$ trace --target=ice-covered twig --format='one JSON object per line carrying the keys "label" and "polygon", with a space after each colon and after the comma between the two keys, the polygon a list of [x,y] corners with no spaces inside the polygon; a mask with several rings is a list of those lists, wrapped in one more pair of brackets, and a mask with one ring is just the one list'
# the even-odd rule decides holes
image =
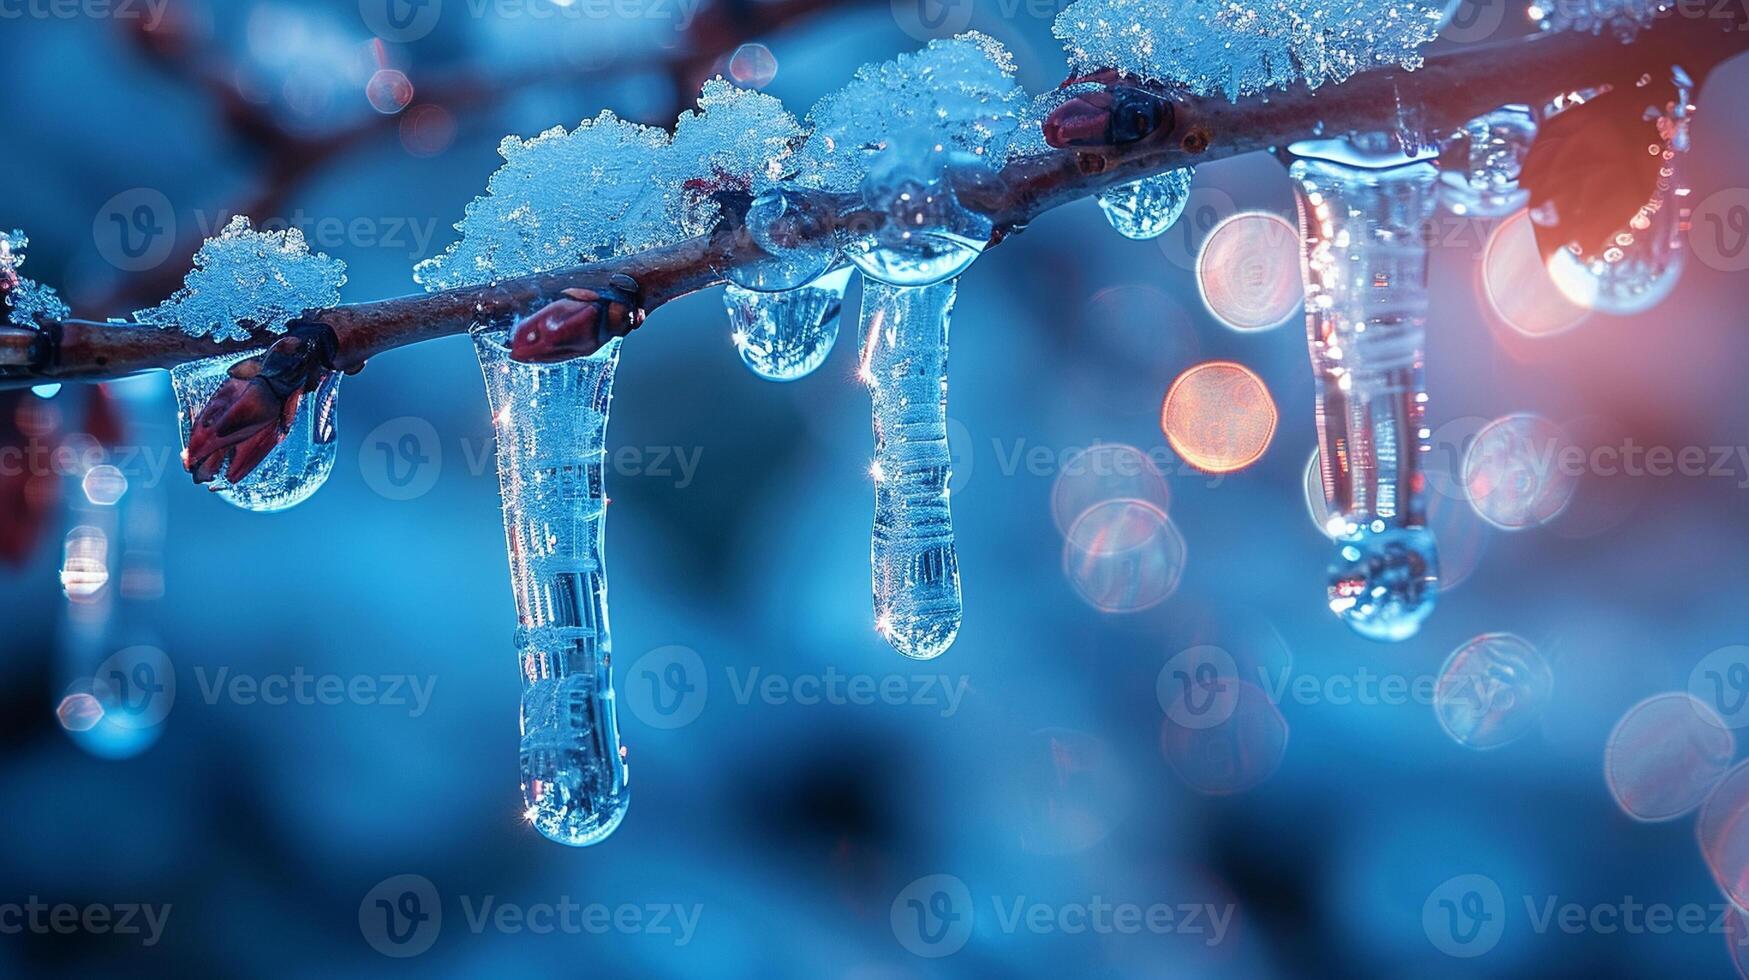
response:
{"label": "ice-covered twig", "polygon": [[[995,180],[977,179],[955,189],[960,202],[992,219],[995,240],[1020,230],[1045,211],[1113,186],[1193,164],[1278,147],[1304,138],[1348,131],[1394,131],[1408,114],[1426,131],[1452,130],[1502,104],[1539,102],[1573,90],[1630,82],[1647,71],[1679,62],[1699,81],[1724,59],[1749,49],[1749,12],[1728,18],[1667,18],[1625,46],[1611,37],[1571,32],[1472,46],[1430,57],[1420,70],[1376,69],[1315,91],[1299,88],[1241,99],[1170,95],[1170,123],[1124,145],[1057,149],[1011,159]],[[512,317],[550,302],[568,288],[603,290],[631,281],[639,311],[646,315],[672,299],[722,282],[725,270],[752,263],[763,256],[734,219],[710,234],[595,263],[478,286],[312,311],[305,316],[332,326],[339,343],[335,367],[353,371],[369,357],[415,342],[464,332],[484,318]],[[174,331],[69,319],[40,323],[41,330],[0,329],[0,386],[110,378],[223,353],[261,349],[275,338],[259,328],[247,338],[216,343]],[[817,191],[825,213],[838,215],[820,234],[872,226],[856,195]]]}

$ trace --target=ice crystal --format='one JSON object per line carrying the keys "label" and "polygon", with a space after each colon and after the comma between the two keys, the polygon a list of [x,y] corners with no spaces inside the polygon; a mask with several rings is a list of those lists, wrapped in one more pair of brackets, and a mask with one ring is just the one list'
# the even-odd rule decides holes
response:
{"label": "ice crystal", "polygon": [[1302,82],[1312,89],[1378,66],[1397,65],[1413,69],[1423,64],[1420,49],[1439,33],[1444,4],[1433,0],[1078,0],[1061,13],[1053,31],[1064,42],[1072,70],[1081,74],[1108,67],[1151,80],[1179,85],[1200,95],[1223,94],[1232,99]]}
{"label": "ice crystal", "polygon": [[338,303],[340,286],[346,281],[344,263],[321,253],[311,253],[299,229],[262,232],[253,230],[247,217],[235,216],[215,238],[208,239],[194,256],[194,266],[177,292],[157,307],[134,314],[139,322],[163,329],[174,329],[216,341],[248,338],[250,325],[275,333],[284,333],[290,321],[309,310],[325,309]]}
{"label": "ice crystal", "polygon": [[671,243],[708,231],[718,215],[714,192],[740,190],[758,193],[783,175],[802,128],[777,99],[714,79],[704,85],[696,110],[682,113],[672,138],[665,130],[620,120],[609,110],[569,131],[559,126],[527,140],[507,136],[498,149],[506,162],[489,180],[486,193],[469,204],[457,229],[462,237],[442,255],[419,264],[414,278],[431,290],[478,284],[600,260]]}
{"label": "ice crystal", "polygon": [[57,321],[68,317],[71,311],[52,288],[19,275],[16,270],[23,262],[28,240],[22,231],[16,230],[10,233],[0,232],[0,293],[9,312],[7,320],[14,325],[35,329],[38,317]]}
{"label": "ice crystal", "polygon": [[998,41],[973,31],[949,39],[934,40],[922,50],[883,63],[863,65],[845,87],[819,101],[808,114],[812,131],[799,156],[800,179],[804,184],[836,191],[855,190],[870,159],[899,133],[928,131],[946,152],[988,156],[998,165],[1027,96],[1013,79],[1013,58]]}
{"label": "ice crystal", "polygon": [[1631,40],[1640,29],[1650,27],[1657,17],[1673,8],[1673,0],[1540,0],[1529,8],[1531,18],[1546,31],[1583,31],[1596,35],[1608,28],[1624,42]]}

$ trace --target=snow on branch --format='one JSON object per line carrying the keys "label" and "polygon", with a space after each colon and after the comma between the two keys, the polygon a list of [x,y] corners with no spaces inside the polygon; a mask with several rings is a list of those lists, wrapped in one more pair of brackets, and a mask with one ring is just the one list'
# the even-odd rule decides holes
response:
{"label": "snow on branch", "polygon": [[[727,272],[771,259],[744,229],[751,196],[782,179],[820,220],[804,233],[828,245],[878,224],[856,188],[855,174],[908,117],[926,121],[948,149],[979,163],[948,172],[959,204],[989,219],[992,243],[1020,231],[1045,211],[1115,186],[1199,163],[1348,131],[1445,133],[1502,104],[1543,102],[1573,90],[1631,83],[1646,72],[1681,63],[1698,81],[1724,59],[1749,48],[1749,25],[1741,12],[1728,19],[1657,17],[1626,46],[1614,32],[1581,29],[1468,47],[1423,59],[1396,33],[1386,40],[1404,49],[1383,59],[1308,41],[1303,31],[1231,71],[1321,54],[1333,58],[1289,83],[1269,72],[1187,79],[1141,64],[1099,65],[1126,71],[1034,100],[1030,107],[1011,79],[1006,53],[987,38],[969,36],[860,71],[851,85],[905,99],[915,112],[856,116],[830,96],[810,113],[811,133],[768,97],[712,82],[673,135],[604,116],[570,131],[554,130],[528,141],[505,140],[506,164],[458,226],[463,238],[418,273],[432,293],[304,311],[302,319],[328,325],[335,335],[332,369],[355,371],[370,357],[407,344],[465,332],[483,319],[516,318],[568,294],[630,298],[604,333],[622,335],[671,299],[724,282]],[[15,387],[51,380],[97,380],[267,346],[284,327],[286,310],[221,333],[209,323],[156,323],[181,330],[71,319],[34,284],[28,326],[0,326],[0,386]],[[596,150],[608,144],[622,154],[631,146],[657,166],[613,169]],[[587,164],[587,174],[544,185],[541,176],[567,160]],[[577,211],[579,187],[605,196],[613,215]],[[1100,48],[1070,49],[1079,70],[1098,65]],[[1076,98],[1089,90],[1114,97]],[[1403,4],[1406,18],[1422,5]]]}

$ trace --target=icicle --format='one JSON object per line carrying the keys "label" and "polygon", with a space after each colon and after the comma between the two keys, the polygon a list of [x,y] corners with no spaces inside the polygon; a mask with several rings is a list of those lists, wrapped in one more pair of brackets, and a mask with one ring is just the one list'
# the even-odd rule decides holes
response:
{"label": "icicle", "polygon": [[[206,486],[225,500],[245,510],[268,513],[286,510],[307,500],[323,485],[333,468],[337,452],[336,405],[341,374],[330,371],[315,392],[303,395],[289,433],[252,472],[233,485],[220,475]],[[180,439],[185,452],[196,418],[226,377],[231,365],[264,353],[259,349],[183,363],[170,370],[177,404]]]}
{"label": "icicle", "polygon": [[842,301],[853,270],[847,267],[830,272],[806,285],[780,292],[761,292],[731,284],[725,288],[724,300],[732,328],[733,341],[745,365],[764,380],[793,381],[812,373],[827,359],[837,339]]}
{"label": "icicle", "polygon": [[1182,215],[1188,199],[1194,168],[1187,167],[1119,186],[1100,194],[1097,200],[1110,225],[1125,237],[1138,240],[1155,238],[1169,229]]}
{"label": "icicle", "polygon": [[956,289],[956,279],[916,288],[896,287],[865,278],[861,313],[861,378],[871,391],[876,454],[870,471],[875,483],[875,515],[870,545],[876,627],[899,653],[918,659],[936,658],[953,643],[961,621],[961,592],[949,501],[951,466],[946,427],[948,327]]}
{"label": "icicle", "polygon": [[543,365],[511,360],[505,331],[481,326],[473,333],[497,434],[497,459],[512,586],[518,617],[515,644],[523,679],[520,764],[526,817],[545,837],[579,847],[603,841],[621,821],[628,805],[627,770],[617,727],[603,545],[605,498],[603,468],[610,395],[621,342],[614,338],[593,355]]}
{"label": "icicle", "polygon": [[1371,155],[1344,140],[1295,145],[1290,174],[1296,186],[1305,251],[1303,264],[1309,347],[1318,382],[1318,415],[1323,488],[1330,512],[1341,525],[1329,581],[1330,607],[1358,633],[1376,640],[1401,640],[1413,635],[1434,606],[1438,560],[1433,537],[1425,526],[1422,461],[1426,446],[1423,346],[1427,309],[1428,227],[1435,201],[1436,167],[1403,156]]}
{"label": "icicle", "polygon": [[1669,105],[1648,107],[1646,119],[1656,120],[1662,145],[1652,147],[1663,159],[1656,189],[1650,199],[1601,253],[1587,260],[1571,248],[1559,250],[1548,261],[1549,272],[1556,285],[1569,300],[1585,308],[1616,315],[1631,315],[1649,310],[1672,293],[1684,269],[1682,213],[1689,190],[1681,173],[1682,156],[1689,150],[1688,126],[1693,113],[1693,82],[1684,70],[1676,66],[1670,70],[1677,94]]}
{"label": "icicle", "polygon": [[1440,173],[1440,199],[1446,208],[1456,215],[1481,218],[1503,217],[1523,208],[1529,194],[1520,188],[1519,179],[1522,167],[1538,128],[1529,106],[1511,105],[1497,109],[1467,123],[1454,144],[1455,166]]}

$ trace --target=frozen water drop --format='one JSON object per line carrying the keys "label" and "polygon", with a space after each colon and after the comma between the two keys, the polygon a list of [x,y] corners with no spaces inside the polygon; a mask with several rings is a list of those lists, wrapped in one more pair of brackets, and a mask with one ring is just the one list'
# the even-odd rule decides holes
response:
{"label": "frozen water drop", "polygon": [[[314,391],[302,395],[293,423],[282,441],[242,480],[232,484],[221,475],[205,486],[241,509],[262,513],[280,512],[302,503],[319,490],[333,469],[338,449],[336,421],[338,390],[341,374],[330,371]],[[185,450],[196,418],[228,375],[229,368],[237,362],[262,354],[258,350],[203,359],[178,365],[170,371],[178,409],[179,433]]]}
{"label": "frozen water drop", "polygon": [[1434,711],[1443,729],[1457,743],[1473,749],[1495,749],[1525,736],[1536,726],[1552,695],[1553,674],[1543,655],[1528,642],[1508,632],[1479,635],[1453,652],[1443,665],[1434,693]]}
{"label": "frozen water drop", "polygon": [[760,252],[760,258],[728,270],[727,279],[746,290],[773,292],[793,289],[819,279],[837,258],[837,248],[831,236],[831,217],[812,197],[787,189],[771,188],[752,200],[745,219],[745,230]]}
{"label": "frozen water drop", "polygon": [[944,653],[956,638],[962,615],[961,586],[949,499],[952,470],[946,419],[948,332],[956,285],[954,279],[917,289],[866,281],[863,285],[861,372],[872,398],[875,456],[870,472],[875,484],[875,517],[870,541],[876,628],[900,654],[917,659],[930,659]]}
{"label": "frozen water drop", "polygon": [[1483,218],[1504,217],[1524,207],[1529,194],[1519,186],[1520,172],[1537,132],[1537,124],[1528,106],[1512,105],[1497,109],[1468,123],[1461,132],[1452,153],[1457,159],[1457,166],[1443,171],[1440,176],[1440,198],[1443,205],[1455,215]]}
{"label": "frozen water drop", "polygon": [[963,272],[982,252],[994,227],[989,218],[961,206],[950,176],[950,167],[963,174],[988,171],[973,157],[952,158],[934,138],[925,132],[912,132],[896,139],[873,159],[862,183],[862,197],[875,225],[870,229],[851,227],[843,232],[844,255],[868,277],[891,285],[921,287],[951,279]]}
{"label": "frozen water drop", "polygon": [[842,267],[806,285],[780,292],[757,292],[734,285],[726,286],[724,298],[732,329],[732,337],[742,361],[757,375],[770,381],[792,381],[807,376],[823,364],[833,348],[839,332],[841,305],[852,271]]}
{"label": "frozen water drop", "polygon": [[1392,642],[1406,639],[1414,635],[1435,606],[1438,577],[1438,558],[1433,536],[1423,527],[1386,527],[1376,530],[1368,525],[1339,540],[1337,555],[1329,570],[1329,606],[1356,632],[1369,639]]}
{"label": "frozen water drop", "polygon": [[1188,200],[1193,168],[1183,168],[1113,188],[1098,195],[1097,200],[1107,220],[1114,229],[1127,238],[1141,240],[1154,238],[1168,230],[1181,216]]}
{"label": "frozen water drop", "polygon": [[1736,749],[1735,737],[1721,718],[1707,705],[1685,693],[1667,693],[1653,696],[1631,707],[1615,725],[1606,743],[1605,773],[1610,792],[1624,812],[1639,821],[1654,822],[1678,818],[1700,805],[1729,768]]}

